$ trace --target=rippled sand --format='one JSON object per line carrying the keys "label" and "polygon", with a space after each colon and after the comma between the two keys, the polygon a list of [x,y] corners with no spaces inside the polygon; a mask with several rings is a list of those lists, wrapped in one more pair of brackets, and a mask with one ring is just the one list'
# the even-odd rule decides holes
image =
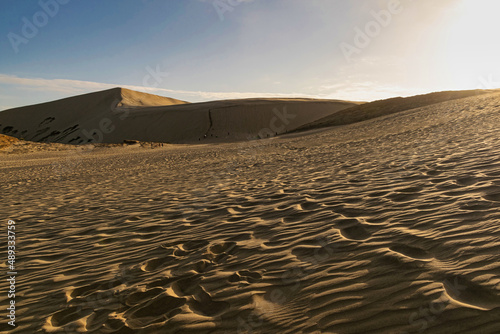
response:
{"label": "rippled sand", "polygon": [[[74,333],[500,333],[500,94],[452,101],[311,134],[235,144],[161,147],[153,150],[135,147],[105,149],[84,153],[60,152],[37,155],[12,155],[0,157],[2,218],[17,220],[19,244],[18,326],[12,333],[58,332]],[[0,303],[6,306],[6,295],[0,295]]]}

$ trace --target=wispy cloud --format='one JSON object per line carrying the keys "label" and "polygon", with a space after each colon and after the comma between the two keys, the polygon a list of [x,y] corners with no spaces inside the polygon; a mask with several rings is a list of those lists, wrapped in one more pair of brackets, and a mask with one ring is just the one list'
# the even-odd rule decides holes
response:
{"label": "wispy cloud", "polygon": [[178,90],[163,88],[159,88],[131,85],[124,85],[75,80],[59,79],[27,78],[22,78],[10,75],[0,74],[0,84],[10,85],[20,89],[57,92],[68,94],[77,94],[119,87],[155,94],[164,95],[168,95],[172,97],[184,96],[207,100],[220,99],[232,99],[266,97],[281,97],[285,98],[296,97],[303,97],[318,98],[318,95],[311,95],[296,93],[288,93],[286,94],[280,93],[238,92],[220,92],[198,91]]}
{"label": "wispy cloud", "polygon": [[323,86],[324,89],[334,89],[334,93],[326,95],[325,98],[356,101],[372,101],[396,97],[405,97],[420,94],[429,93],[429,90],[423,90],[407,89],[397,86],[380,84],[369,82],[362,82],[358,83],[355,83],[351,85],[340,84],[342,85]]}
{"label": "wispy cloud", "polygon": [[[119,87],[196,102],[202,101],[232,99],[255,98],[304,98],[333,99],[357,101],[369,101],[398,96],[408,96],[427,92],[423,90],[408,89],[380,82],[371,81],[367,78],[349,78],[340,82],[325,82],[315,87],[308,87],[309,94],[299,93],[273,93],[251,92],[221,92],[199,91],[180,90],[132,85],[124,85],[86,81],[62,79],[24,78],[11,75],[0,74],[0,85],[6,85],[15,90],[23,90],[58,93],[59,95],[70,96]],[[4,101],[4,103],[13,103]]]}

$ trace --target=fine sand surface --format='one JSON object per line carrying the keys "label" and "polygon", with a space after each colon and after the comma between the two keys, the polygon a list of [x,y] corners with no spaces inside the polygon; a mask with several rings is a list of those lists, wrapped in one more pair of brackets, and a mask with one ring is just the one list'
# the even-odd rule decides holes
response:
{"label": "fine sand surface", "polygon": [[468,90],[466,91],[448,91],[431,93],[403,98],[399,97],[376,101],[368,103],[360,104],[339,111],[320,119],[304,125],[294,131],[299,132],[327,127],[350,124],[403,111],[422,107],[447,101],[485,94],[498,92],[500,90]]}
{"label": "fine sand surface", "polygon": [[43,156],[43,153],[49,152],[70,151],[71,154],[90,153],[88,152],[104,149],[124,147],[133,148],[147,148],[154,149],[167,146],[169,145],[164,143],[150,142],[129,141],[119,144],[96,143],[83,145],[76,145],[52,143],[42,143],[27,141],[4,135],[0,135],[0,155],[13,154],[40,153],[35,156]]}
{"label": "fine sand surface", "polygon": [[34,153],[38,152],[59,151],[69,150],[74,151],[78,151],[82,150],[87,149],[91,146],[94,147],[93,145],[87,145],[79,147],[74,145],[70,145],[51,143],[41,143],[22,140],[9,136],[4,135],[0,135],[0,155],[7,154]]}
{"label": "fine sand surface", "polygon": [[331,100],[303,99],[249,99],[216,101],[200,103],[190,103],[169,98],[118,88],[82,95],[51,102],[7,110],[0,112],[0,133],[31,141],[73,144],[102,143],[121,143],[125,140],[136,140],[146,142],[185,143],[202,143],[237,141],[259,138],[268,138],[285,133],[341,110],[358,104],[354,102]]}
{"label": "fine sand surface", "polygon": [[[306,135],[246,142],[205,145],[171,145],[152,150],[133,145],[75,154],[68,151],[0,156],[2,220],[15,219],[18,241],[17,324],[12,333],[434,333],[500,333],[500,93],[445,102]],[[6,305],[6,294],[1,294],[0,305]],[[9,329],[3,322],[0,330]],[[2,292],[7,283],[2,279]]]}

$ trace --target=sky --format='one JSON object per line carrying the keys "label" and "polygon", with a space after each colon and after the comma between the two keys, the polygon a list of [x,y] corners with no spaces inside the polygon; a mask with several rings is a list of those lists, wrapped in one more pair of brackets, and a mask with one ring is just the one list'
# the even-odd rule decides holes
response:
{"label": "sky", "polygon": [[193,102],[235,98],[264,97],[305,97],[368,101],[398,96],[407,96],[436,91],[500,87],[500,46],[498,42],[500,1],[496,0],[163,0],[30,0],[18,1],[0,0],[0,110],[43,102],[115,87],[123,87]]}

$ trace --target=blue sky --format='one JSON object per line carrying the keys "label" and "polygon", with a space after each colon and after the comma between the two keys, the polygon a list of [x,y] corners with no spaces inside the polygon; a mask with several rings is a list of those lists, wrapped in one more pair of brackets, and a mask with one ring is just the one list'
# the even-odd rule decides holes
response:
{"label": "blue sky", "polygon": [[0,110],[120,86],[190,101],[251,97],[287,96],[369,100],[441,90],[500,86],[500,50],[497,44],[499,0],[359,0],[353,1],[333,0],[41,0],[5,1],[0,0]]}

